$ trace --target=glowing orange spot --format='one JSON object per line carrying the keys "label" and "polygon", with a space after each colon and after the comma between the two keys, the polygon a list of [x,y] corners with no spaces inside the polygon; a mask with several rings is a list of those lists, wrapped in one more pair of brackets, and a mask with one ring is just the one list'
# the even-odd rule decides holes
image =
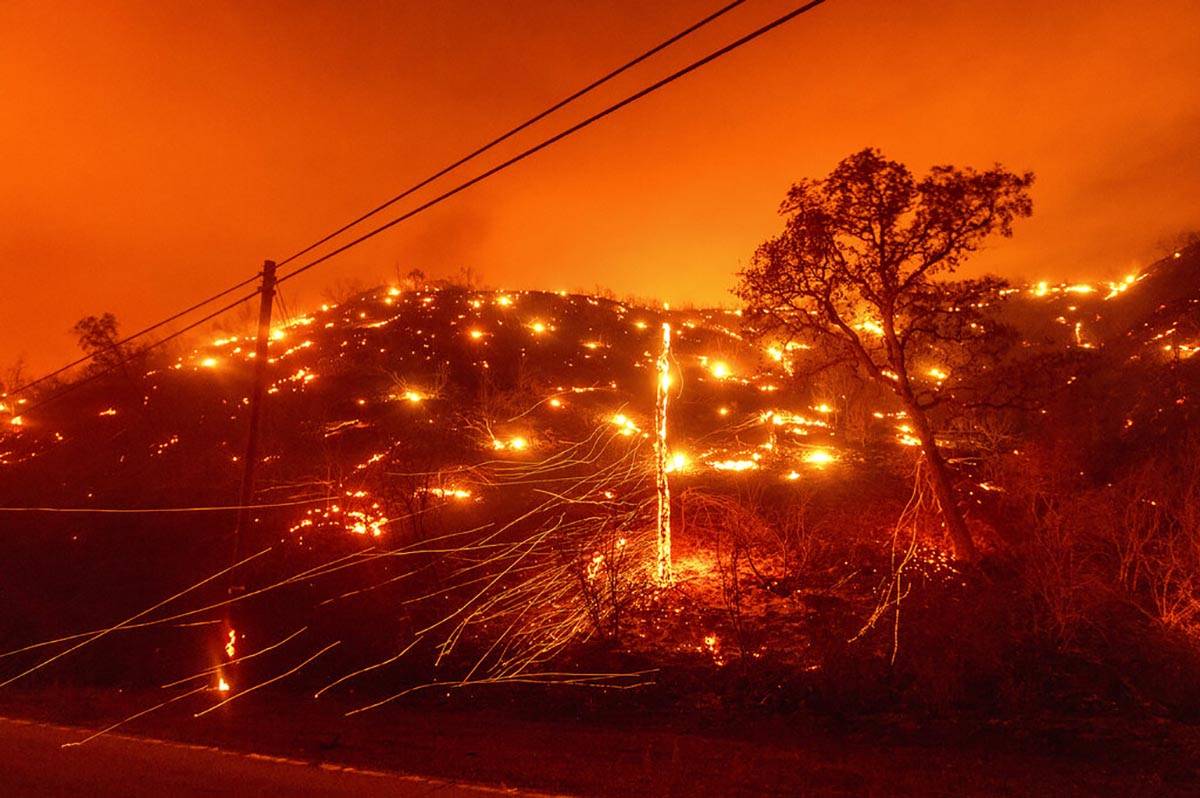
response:
{"label": "glowing orange spot", "polygon": [[617,414],[612,419],[612,423],[620,429],[620,434],[628,436],[640,431],[638,426],[624,414]]}
{"label": "glowing orange spot", "polygon": [[836,461],[836,456],[827,450],[821,449],[814,449],[806,453],[803,458],[803,461],[811,465],[822,466]]}
{"label": "glowing orange spot", "polygon": [[690,464],[690,460],[686,454],[677,452],[672,455],[666,466],[666,471],[669,473],[679,472],[685,470]]}
{"label": "glowing orange spot", "polygon": [[759,467],[757,462],[752,459],[750,460],[729,460],[714,462],[710,464],[714,469],[722,471],[732,471],[737,472],[756,469]]}

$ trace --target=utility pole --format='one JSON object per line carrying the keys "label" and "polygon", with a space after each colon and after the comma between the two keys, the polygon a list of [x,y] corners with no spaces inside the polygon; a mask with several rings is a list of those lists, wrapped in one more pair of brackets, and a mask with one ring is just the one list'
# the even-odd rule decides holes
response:
{"label": "utility pole", "polygon": [[663,322],[662,327],[662,349],[657,361],[657,379],[655,419],[656,487],[658,499],[657,527],[656,578],[659,585],[665,587],[674,583],[671,550],[671,524],[670,493],[667,472],[668,461],[667,442],[667,409],[670,381],[670,351],[671,331],[670,324]]}
{"label": "utility pole", "polygon": [[[256,340],[253,384],[250,397],[248,438],[244,458],[232,552],[232,565],[240,562],[243,557],[243,540],[248,535],[252,517],[251,507],[254,497],[254,482],[259,428],[269,354],[270,327],[276,282],[276,262],[267,259],[263,264],[260,292],[260,308]],[[235,651],[236,631],[230,618],[226,626],[227,641],[224,645],[227,656],[233,658]],[[230,598],[245,591],[244,585],[240,584],[241,580],[235,577],[229,589]]]}
{"label": "utility pole", "polygon": [[233,563],[240,561],[242,554],[242,539],[248,532],[248,527],[251,520],[251,506],[253,499],[258,437],[262,400],[265,390],[265,379],[269,356],[268,352],[272,311],[276,283],[276,263],[268,259],[263,265],[260,295],[260,309],[255,350],[254,380],[250,398],[249,427],[238,506],[238,512],[234,538]]}

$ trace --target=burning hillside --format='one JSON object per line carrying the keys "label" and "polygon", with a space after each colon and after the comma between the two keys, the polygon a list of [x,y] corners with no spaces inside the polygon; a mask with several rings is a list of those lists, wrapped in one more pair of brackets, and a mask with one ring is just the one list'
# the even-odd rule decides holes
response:
{"label": "burning hillside", "polygon": [[[831,636],[890,648],[872,629],[918,583],[970,590],[947,556],[924,496],[906,486],[916,440],[906,414],[891,398],[835,371],[814,374],[808,367],[813,341],[761,338],[737,311],[651,308],[584,295],[449,288],[404,291],[385,287],[284,320],[271,330],[259,475],[252,528],[234,561],[228,557],[254,354],[253,340],[229,332],[164,363],[147,357],[55,404],[11,403],[0,453],[3,504],[58,509],[7,515],[9,557],[30,563],[8,588],[22,611],[6,619],[4,657],[14,677],[74,663],[95,679],[163,680],[168,675],[236,696],[266,662],[304,663],[320,692],[364,682],[383,698],[426,685],[553,683],[616,687],[644,684],[669,661],[721,668],[734,659],[790,661],[820,672],[825,655],[815,641]],[[976,524],[994,524],[1005,535],[1006,472],[1029,469],[1030,452],[1054,436],[1085,397],[1137,371],[1145,385],[1114,397],[1093,420],[1117,441],[1154,445],[1141,429],[1194,417],[1198,253],[1193,248],[1118,283],[1001,287],[985,304],[987,313],[1009,330],[1021,363],[992,371],[985,393],[1009,396],[1004,381],[1036,370],[1039,395],[1006,399],[1004,424],[985,424],[965,406],[940,426]],[[669,399],[664,467],[673,497],[677,591],[663,592],[652,576],[663,486],[655,487],[655,384]],[[930,396],[979,395],[952,363],[929,361],[914,372]],[[853,546],[892,536],[892,560]],[[588,639],[608,641],[621,655],[584,656]],[[144,612],[147,584],[172,600]],[[44,595],[86,596],[62,606]],[[882,334],[864,317],[861,335]],[[1096,480],[1114,473],[1096,460]]]}

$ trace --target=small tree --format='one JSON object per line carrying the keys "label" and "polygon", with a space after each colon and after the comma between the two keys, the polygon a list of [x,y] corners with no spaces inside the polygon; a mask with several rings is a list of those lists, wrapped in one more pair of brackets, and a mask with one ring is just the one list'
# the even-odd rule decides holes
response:
{"label": "small tree", "polygon": [[73,326],[71,332],[77,336],[78,345],[82,351],[91,356],[90,370],[94,373],[99,372],[115,371],[122,375],[128,385],[135,389],[141,382],[135,375],[133,366],[142,361],[146,354],[146,350],[129,343],[123,343],[119,335],[119,322],[113,313],[106,312],[99,316],[88,316],[81,319]]}
{"label": "small tree", "polygon": [[407,274],[405,284],[409,290],[420,290],[424,288],[427,280],[425,272],[418,268],[413,268]]}
{"label": "small tree", "polygon": [[[783,233],[763,243],[740,276],[736,293],[748,306],[748,318],[761,329],[811,341],[827,362],[847,361],[896,395],[907,414],[928,466],[938,504],[957,558],[973,561],[977,555],[927,413],[945,378],[918,379],[913,360],[946,356],[953,350],[987,339],[988,327],[983,309],[1004,283],[993,278],[964,281],[934,280],[935,275],[952,272],[993,233],[1010,236],[1013,219],[1030,215],[1032,173],[1013,174],[998,165],[983,172],[940,165],[919,181],[903,164],[885,159],[876,149],[865,149],[844,159],[824,180],[803,180],[793,185],[779,211],[787,217]],[[960,357],[960,369],[971,369],[971,362]]]}
{"label": "small tree", "polygon": [[15,361],[6,367],[0,375],[0,396],[5,395],[7,391],[12,391],[24,385],[26,381],[25,373],[26,371],[24,355],[18,357]]}
{"label": "small tree", "polygon": [[113,313],[106,312],[99,316],[87,316],[76,322],[71,331],[77,338],[78,345],[83,352],[91,356],[96,368],[107,369],[117,367],[127,359],[125,349],[121,346],[118,334],[118,322]]}

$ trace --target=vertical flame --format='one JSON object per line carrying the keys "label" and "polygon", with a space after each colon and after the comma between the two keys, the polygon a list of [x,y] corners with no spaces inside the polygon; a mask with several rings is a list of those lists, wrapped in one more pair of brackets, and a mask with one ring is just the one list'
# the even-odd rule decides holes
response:
{"label": "vertical flame", "polygon": [[656,577],[659,585],[667,586],[673,583],[673,576],[671,552],[670,497],[668,478],[669,465],[667,451],[667,418],[668,390],[670,383],[670,359],[671,329],[669,323],[662,323],[662,349],[657,361],[658,378],[657,383],[655,415],[656,443],[656,487],[658,496]]}

